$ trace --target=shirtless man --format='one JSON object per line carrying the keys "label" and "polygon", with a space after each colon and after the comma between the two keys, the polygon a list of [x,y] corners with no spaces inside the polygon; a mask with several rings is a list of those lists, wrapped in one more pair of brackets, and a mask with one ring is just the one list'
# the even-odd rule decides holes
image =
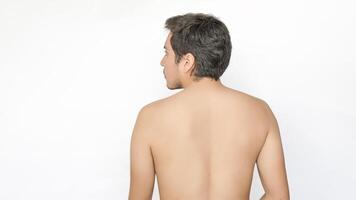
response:
{"label": "shirtless man", "polygon": [[219,20],[211,15],[189,13],[168,18],[164,27],[170,30],[164,46],[166,53],[161,62],[167,82],[167,87],[172,90],[179,89],[184,89],[173,95],[146,105],[140,110],[134,127],[131,139],[130,162],[130,181],[129,200],[148,200],[152,198],[156,174],[161,200],[245,200],[249,199],[254,167],[256,163],[258,171],[265,194],[260,198],[266,200],[289,200],[289,189],[279,128],[275,117],[267,103],[261,99],[227,87],[222,84],[219,78],[228,66],[231,53],[231,43],[229,33],[225,25]]}

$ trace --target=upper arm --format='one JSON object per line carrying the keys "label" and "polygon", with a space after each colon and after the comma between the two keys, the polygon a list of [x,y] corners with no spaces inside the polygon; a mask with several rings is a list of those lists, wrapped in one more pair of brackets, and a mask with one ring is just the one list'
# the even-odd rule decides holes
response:
{"label": "upper arm", "polygon": [[133,130],[131,138],[130,153],[130,179],[129,200],[147,200],[152,198],[153,188],[154,188],[155,174],[154,164],[150,144],[151,133],[152,131],[150,121],[150,112],[145,105],[140,111],[137,117]]}
{"label": "upper arm", "polygon": [[273,113],[267,103],[264,102],[264,107],[265,105],[268,121],[269,127],[266,139],[257,159],[257,167],[261,182],[266,194],[272,197],[285,199],[289,199],[289,191],[285,163],[281,138],[278,123]]}

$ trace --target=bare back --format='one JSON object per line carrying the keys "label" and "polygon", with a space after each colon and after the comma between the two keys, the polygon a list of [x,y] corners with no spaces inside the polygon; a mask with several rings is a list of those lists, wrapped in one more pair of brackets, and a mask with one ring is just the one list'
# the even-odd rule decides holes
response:
{"label": "bare back", "polygon": [[256,161],[266,139],[268,124],[268,116],[264,105],[261,100],[241,92],[227,88],[217,90],[198,93],[190,91],[183,91],[161,101],[157,108],[156,127],[157,132],[154,136],[151,146],[157,178],[159,191],[161,200],[198,200],[217,199],[221,200],[236,199],[249,199],[253,172]]}

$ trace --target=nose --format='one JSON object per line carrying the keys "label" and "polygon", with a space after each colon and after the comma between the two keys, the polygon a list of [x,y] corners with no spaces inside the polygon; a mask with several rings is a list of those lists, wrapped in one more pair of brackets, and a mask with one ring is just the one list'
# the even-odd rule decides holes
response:
{"label": "nose", "polygon": [[164,57],[163,57],[160,62],[160,64],[163,68],[164,66]]}

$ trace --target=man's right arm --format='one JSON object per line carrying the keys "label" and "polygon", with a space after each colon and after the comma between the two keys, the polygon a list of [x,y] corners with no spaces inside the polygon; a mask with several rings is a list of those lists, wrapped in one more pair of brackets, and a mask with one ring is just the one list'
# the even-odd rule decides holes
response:
{"label": "man's right arm", "polygon": [[257,167],[261,182],[264,189],[265,193],[260,200],[290,200],[289,189],[286,171],[282,145],[280,133],[277,121],[272,111],[266,102],[263,102],[267,112],[268,118],[269,127],[266,139],[257,159]]}

